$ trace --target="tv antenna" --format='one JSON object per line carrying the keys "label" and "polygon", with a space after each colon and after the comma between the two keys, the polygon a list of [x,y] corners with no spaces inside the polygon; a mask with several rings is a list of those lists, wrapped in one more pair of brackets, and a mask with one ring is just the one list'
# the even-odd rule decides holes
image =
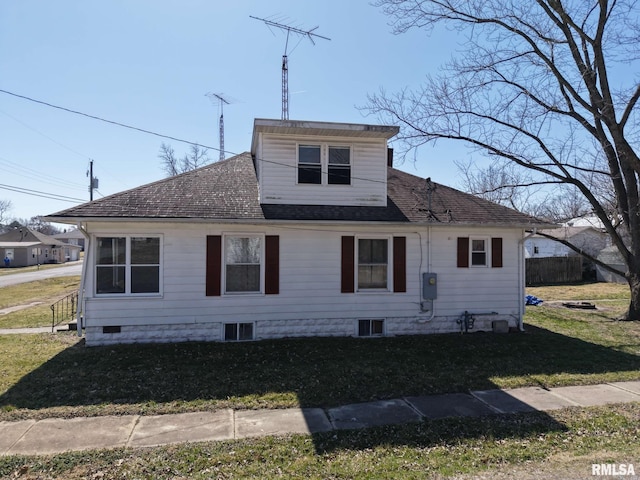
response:
{"label": "tv antenna", "polygon": [[[217,102],[220,108],[219,127],[219,160],[225,160],[224,139],[224,123],[223,108],[224,104],[230,104],[230,101],[224,98],[223,94],[219,94],[210,92],[204,95],[209,97],[212,102]],[[216,100],[214,100],[214,96]]]}
{"label": "tv antenna", "polygon": [[282,58],[282,120],[289,120],[289,101],[288,78],[288,43],[290,34],[295,34],[309,39],[313,45],[315,45],[314,38],[315,37],[327,40],[331,40],[330,38],[313,33],[319,27],[317,26],[309,30],[305,30],[271,20],[257,17],[249,15],[252,18],[263,22],[269,27],[274,27],[286,31],[286,38],[284,54]]}

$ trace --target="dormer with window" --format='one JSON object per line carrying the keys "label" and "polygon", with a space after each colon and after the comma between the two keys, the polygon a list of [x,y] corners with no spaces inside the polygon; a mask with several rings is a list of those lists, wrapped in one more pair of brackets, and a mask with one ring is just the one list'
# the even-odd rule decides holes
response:
{"label": "dormer with window", "polygon": [[251,152],[255,163],[259,186],[260,204],[337,205],[362,206],[387,206],[387,141],[398,133],[398,127],[390,126],[255,119]]}

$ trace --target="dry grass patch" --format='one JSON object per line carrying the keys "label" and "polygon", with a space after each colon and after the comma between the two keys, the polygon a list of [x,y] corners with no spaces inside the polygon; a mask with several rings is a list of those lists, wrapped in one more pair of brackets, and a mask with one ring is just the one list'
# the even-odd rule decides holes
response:
{"label": "dry grass patch", "polygon": [[545,301],[569,301],[573,300],[577,301],[600,300],[623,300],[628,301],[630,297],[629,286],[625,284],[599,282],[593,283],[574,285],[562,285],[526,287],[526,293],[537,297]]}

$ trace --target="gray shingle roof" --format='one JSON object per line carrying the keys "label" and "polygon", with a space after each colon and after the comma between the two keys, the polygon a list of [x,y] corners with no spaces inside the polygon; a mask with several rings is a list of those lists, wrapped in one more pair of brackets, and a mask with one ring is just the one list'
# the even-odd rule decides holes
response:
{"label": "gray shingle roof", "polygon": [[438,224],[469,224],[537,226],[545,223],[513,210],[439,184],[434,184],[430,202],[425,179],[392,168],[388,168],[388,203],[386,207],[331,206],[259,204],[258,183],[250,153],[244,153],[229,159],[208,165],[196,170],[148,184],[67,209],[48,216],[49,219],[99,219],[103,218],[140,219],[146,218],[163,219],[254,220],[387,222],[412,222]]}
{"label": "gray shingle roof", "polygon": [[29,243],[27,244],[38,243],[54,246],[68,246],[64,242],[60,241],[53,237],[28,228],[29,227],[18,227],[9,229],[8,231],[0,235],[0,243],[7,242],[19,244],[20,243]]}

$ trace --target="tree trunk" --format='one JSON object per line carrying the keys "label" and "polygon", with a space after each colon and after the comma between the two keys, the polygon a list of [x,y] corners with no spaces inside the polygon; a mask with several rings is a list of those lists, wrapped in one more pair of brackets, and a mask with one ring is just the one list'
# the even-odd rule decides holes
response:
{"label": "tree trunk", "polygon": [[630,321],[640,321],[640,273],[637,271],[627,273],[627,278],[630,288],[630,294],[631,298],[628,310],[621,320]]}

